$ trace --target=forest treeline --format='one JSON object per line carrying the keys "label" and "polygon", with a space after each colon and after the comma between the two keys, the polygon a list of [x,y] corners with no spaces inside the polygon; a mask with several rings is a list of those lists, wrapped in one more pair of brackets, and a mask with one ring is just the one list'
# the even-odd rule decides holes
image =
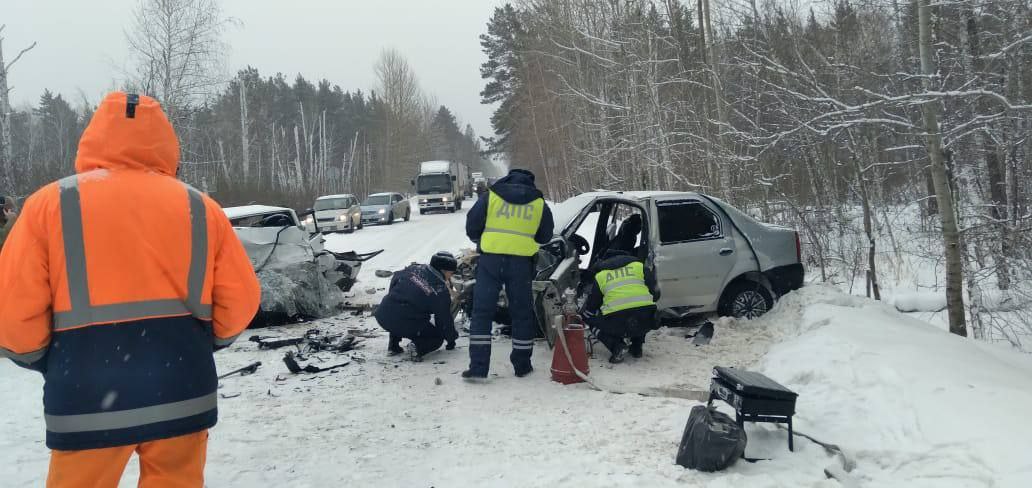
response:
{"label": "forest treeline", "polygon": [[742,0],[519,0],[496,10],[480,43],[489,58],[481,70],[486,82],[483,100],[499,104],[492,121],[498,136],[490,147],[537,171],[550,196],[560,198],[596,188],[631,190],[660,189],[701,190],[754,210],[760,218],[799,227],[806,239],[811,273],[825,280],[846,260],[837,249],[853,208],[861,214],[868,292],[879,296],[876,257],[899,251],[907,236],[892,236],[893,242],[876,242],[888,227],[886,206],[921,205],[924,228],[934,228],[940,242],[938,264],[944,271],[952,332],[966,334],[965,309],[976,334],[984,337],[992,325],[980,323],[980,305],[986,289],[1015,291],[1014,283],[1029,281],[1029,201],[1032,165],[1032,3],[1026,0],[840,0],[809,2]]}
{"label": "forest treeline", "polygon": [[[290,81],[281,74],[262,77],[257,70],[248,67],[206,104],[176,114],[176,129],[182,144],[181,178],[213,193],[225,206],[260,201],[306,208],[317,195],[349,191],[361,196],[378,191],[407,191],[420,160],[445,159],[480,165],[480,144],[470,125],[460,128],[457,118],[447,107],[437,105],[420,93],[409,99],[387,99],[377,91],[346,91],[324,79],[314,83],[299,75]],[[11,113],[13,157],[9,194],[23,195],[46,183],[71,173],[79,137],[92,115],[93,103],[72,104],[61,95],[44,91],[36,108]]]}

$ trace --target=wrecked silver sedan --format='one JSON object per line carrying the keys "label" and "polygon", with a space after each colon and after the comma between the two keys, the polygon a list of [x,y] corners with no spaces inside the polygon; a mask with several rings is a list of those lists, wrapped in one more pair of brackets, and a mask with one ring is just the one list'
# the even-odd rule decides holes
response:
{"label": "wrecked silver sedan", "polygon": [[[753,318],[766,313],[779,297],[802,286],[804,278],[799,237],[795,230],[762,223],[724,202],[704,194],[687,192],[600,192],[580,194],[552,207],[556,234],[550,243],[542,245],[536,257],[536,275],[533,285],[535,314],[542,332],[550,334],[549,320],[560,312],[561,292],[570,288],[582,299],[594,276],[590,270],[611,250],[620,250],[637,257],[656,272],[662,297],[658,303],[664,318],[673,321],[715,314],[726,316]],[[459,257],[459,269],[452,281],[459,291],[471,296],[475,280],[476,253],[468,250]],[[495,322],[510,324],[504,291],[500,297]],[[457,308],[469,314],[472,302],[466,298]]]}
{"label": "wrecked silver sedan", "polygon": [[262,293],[260,310],[251,326],[265,326],[330,316],[339,313],[345,305],[345,294],[353,285],[363,262],[376,256],[382,251],[364,254],[331,252],[325,249],[323,236],[318,233],[311,235],[301,226],[297,214],[290,208],[259,205],[224,208],[238,238],[242,243],[260,280]]}

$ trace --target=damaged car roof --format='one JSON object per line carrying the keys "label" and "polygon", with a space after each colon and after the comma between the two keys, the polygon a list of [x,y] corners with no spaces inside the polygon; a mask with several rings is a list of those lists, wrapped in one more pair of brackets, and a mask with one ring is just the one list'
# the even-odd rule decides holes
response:
{"label": "damaged car roof", "polygon": [[291,211],[293,210],[285,207],[279,207],[263,205],[246,205],[248,206],[227,207],[222,209],[229,219],[233,219],[275,212]]}

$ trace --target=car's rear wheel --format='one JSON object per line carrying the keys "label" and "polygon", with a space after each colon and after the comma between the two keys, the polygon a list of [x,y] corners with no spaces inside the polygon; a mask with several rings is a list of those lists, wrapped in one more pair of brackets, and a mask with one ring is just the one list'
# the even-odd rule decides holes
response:
{"label": "car's rear wheel", "polygon": [[738,281],[728,286],[721,298],[718,308],[718,313],[722,316],[727,316],[739,318],[756,318],[768,312],[773,306],[773,298],[768,290],[761,284],[750,281]]}

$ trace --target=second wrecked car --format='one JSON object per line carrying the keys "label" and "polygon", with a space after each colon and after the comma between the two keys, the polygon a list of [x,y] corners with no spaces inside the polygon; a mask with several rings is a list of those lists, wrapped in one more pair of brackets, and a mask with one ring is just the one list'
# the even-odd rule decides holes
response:
{"label": "second wrecked car", "polygon": [[363,262],[377,255],[382,251],[364,254],[352,252],[336,253],[325,249],[323,236],[319,232],[311,235],[301,226],[297,214],[290,208],[261,205],[224,208],[224,210],[248,255],[261,283],[262,295],[260,310],[252,325],[257,326],[273,325],[290,321],[326,317],[340,312],[345,303],[345,294],[353,285]]}

